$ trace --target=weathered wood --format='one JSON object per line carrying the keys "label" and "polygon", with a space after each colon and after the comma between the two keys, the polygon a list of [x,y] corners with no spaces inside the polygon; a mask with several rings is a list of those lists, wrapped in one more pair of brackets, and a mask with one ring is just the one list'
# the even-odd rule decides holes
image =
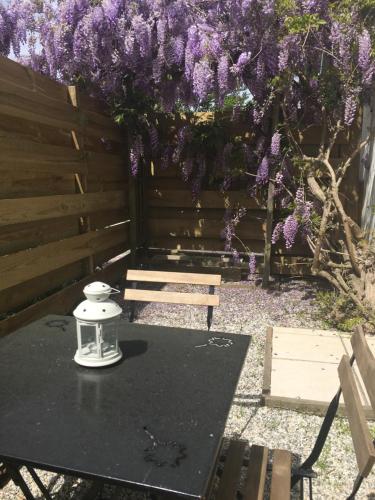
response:
{"label": "weathered wood", "polygon": [[[13,169],[20,170],[30,168],[39,172],[57,172],[62,173],[87,172],[87,168],[83,161],[84,157],[84,153],[67,147],[33,141],[23,138],[19,135],[0,130],[0,149],[1,153],[0,160],[0,169],[9,166],[10,161]],[[95,161],[96,155],[91,152],[91,156]],[[60,172],[62,168],[64,172]]]}
{"label": "weathered wood", "polygon": [[126,289],[124,296],[125,300],[168,303],[189,305],[210,306],[219,306],[219,296],[214,295],[195,293],[170,292],[149,290],[131,289]]}
{"label": "weathered wood", "polygon": [[79,227],[77,217],[66,217],[68,218],[52,219],[34,222],[30,222],[2,227],[0,233],[0,255],[5,255],[41,245],[79,234]]}
{"label": "weathered wood", "polygon": [[272,241],[273,221],[274,201],[274,197],[275,189],[274,182],[270,179],[268,186],[267,209],[266,229],[265,234],[264,262],[264,265],[262,281],[262,285],[264,288],[268,286],[270,278],[271,270],[271,259]]}
{"label": "weathered wood", "polygon": [[215,496],[215,500],[236,500],[239,487],[239,483],[243,459],[246,446],[246,441],[240,440],[231,440],[227,453],[223,473],[220,481],[219,488]]}
{"label": "weathered wood", "polygon": [[0,186],[0,199],[4,198],[7,199],[44,196],[48,196],[52,194],[56,195],[71,194],[75,193],[74,174],[60,174],[56,175],[45,173],[46,174],[34,173],[31,168],[29,171],[17,172],[18,176],[13,175],[10,171],[0,172],[1,179]]}
{"label": "weathered wood", "polygon": [[34,71],[27,67],[22,65],[4,56],[0,56],[0,62],[2,73],[1,72],[2,77],[7,79],[17,85],[21,85],[28,89],[45,95],[46,96],[64,101],[66,97],[66,86],[47,77],[38,72]]}
{"label": "weathered wood", "polygon": [[[157,238],[172,235],[175,237],[214,238],[219,238],[224,226],[223,220],[219,220],[203,219],[193,220],[183,217],[176,217],[176,219],[156,219],[150,218],[148,226],[153,236]],[[257,221],[241,221],[236,229],[236,235],[240,238],[245,240],[250,237],[253,240],[264,240],[264,233],[265,227],[262,227],[262,223]]]}
{"label": "weathered wood", "polygon": [[[216,251],[225,252],[225,241],[218,238],[211,238],[177,237],[169,236],[157,237],[151,234],[149,236],[149,249],[157,249],[176,250],[181,251],[186,250],[209,251]],[[257,253],[263,253],[264,247],[263,241],[259,240],[251,240],[247,239],[243,241],[253,251]]]}
{"label": "weathered wood", "polygon": [[117,226],[87,233],[82,234],[44,245],[31,249],[0,257],[0,273],[1,277],[0,286],[0,290],[4,290],[23,282],[82,259],[118,244],[127,242],[127,237],[124,225]]}
{"label": "weathered wood", "polygon": [[[302,400],[299,398],[276,396],[264,394],[262,398],[264,405],[271,408],[278,408],[301,412],[313,415],[325,416],[329,403],[313,400]],[[367,420],[375,420],[375,411],[369,406],[365,406],[363,409]],[[344,417],[348,415],[344,404],[340,404],[336,415]]]}
{"label": "weathered wood", "polygon": [[279,450],[277,449],[273,451],[273,459],[272,474],[271,485],[270,500],[290,500],[291,490],[291,453],[286,450]]}
{"label": "weathered wood", "polygon": [[366,340],[363,330],[361,326],[357,326],[354,333],[351,338],[351,342],[356,361],[368,394],[373,409],[375,410],[375,358],[370,349]]}
{"label": "weathered wood", "polygon": [[260,209],[264,207],[257,202],[254,198],[249,196],[245,191],[236,191],[228,192],[224,195],[217,191],[201,191],[199,198],[194,204],[190,190],[166,190],[162,191],[158,189],[149,189],[147,194],[150,207],[181,207],[216,208],[243,207],[251,209]]}
{"label": "weathered wood", "polygon": [[220,286],[221,282],[221,275],[202,274],[192,273],[166,272],[158,271],[136,270],[128,269],[126,276],[127,280],[132,281],[154,282],[161,283],[174,283],[183,284],[206,285]]}
{"label": "weathered wood", "polygon": [[243,500],[263,500],[264,496],[265,483],[267,470],[268,456],[269,451],[267,447],[255,445],[252,445],[250,451],[249,463],[248,467],[246,480],[243,491]]}
{"label": "weathered wood", "polygon": [[264,355],[263,372],[263,380],[262,393],[263,395],[270,394],[271,390],[271,385],[272,363],[272,353],[273,331],[273,327],[268,327],[266,332],[265,351]]}
{"label": "weathered wood", "polygon": [[81,215],[106,210],[125,208],[125,196],[123,191],[115,191],[113,192],[61,195],[48,196],[14,199],[6,199],[0,200],[0,226],[4,226],[14,224],[75,215]]}
{"label": "weathered wood", "polygon": [[85,113],[59,100],[48,98],[18,85],[9,85],[6,81],[0,79],[0,112],[5,115],[21,119],[27,120],[57,128],[69,130],[73,130],[100,138],[103,137],[117,141],[122,141],[122,134],[114,122],[109,118],[90,112]]}
{"label": "weathered wood", "polygon": [[344,355],[341,360],[338,370],[340,382],[347,412],[350,427],[359,470],[360,474],[365,478],[369,474],[375,462],[375,449],[362,406],[348,355]]}
{"label": "weathered wood", "polygon": [[65,288],[30,306],[18,313],[7,318],[0,322],[0,337],[10,333],[15,330],[23,326],[48,314],[70,314],[77,303],[84,299],[83,292],[84,286],[93,281],[100,280],[111,284],[116,282],[120,277],[125,265],[127,261],[127,256],[97,272]]}
{"label": "weathered wood", "polygon": [[80,260],[44,274],[18,284],[5,290],[0,291],[0,313],[2,317],[17,312],[43,298],[53,291],[57,290],[74,282],[81,279],[85,276],[85,271],[82,260]]}

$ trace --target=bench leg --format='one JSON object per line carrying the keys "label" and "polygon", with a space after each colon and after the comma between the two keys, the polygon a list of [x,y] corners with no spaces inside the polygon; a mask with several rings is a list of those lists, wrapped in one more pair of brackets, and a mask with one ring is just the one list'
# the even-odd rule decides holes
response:
{"label": "bench leg", "polygon": [[[207,315],[207,323],[208,331],[210,330],[212,322],[213,312],[213,306],[208,306]],[[212,295],[215,293],[215,287],[212,285],[210,285],[209,288],[209,294]]]}

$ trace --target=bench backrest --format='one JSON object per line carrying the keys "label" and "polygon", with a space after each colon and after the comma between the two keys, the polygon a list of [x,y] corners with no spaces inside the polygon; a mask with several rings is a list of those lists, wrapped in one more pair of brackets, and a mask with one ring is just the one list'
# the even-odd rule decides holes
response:
{"label": "bench backrest", "polygon": [[[190,273],[172,272],[141,270],[128,270],[126,276],[127,281],[132,281],[132,288],[125,288],[124,300],[137,301],[154,302],[191,305],[204,306],[208,307],[207,320],[208,329],[210,329],[212,321],[213,307],[219,305],[219,296],[215,294],[215,287],[221,284],[221,275]],[[209,286],[208,293],[194,293],[172,292],[139,289],[137,285],[138,281],[142,282],[172,284],[185,284]],[[130,316],[131,322],[134,318],[134,308],[132,308]]]}

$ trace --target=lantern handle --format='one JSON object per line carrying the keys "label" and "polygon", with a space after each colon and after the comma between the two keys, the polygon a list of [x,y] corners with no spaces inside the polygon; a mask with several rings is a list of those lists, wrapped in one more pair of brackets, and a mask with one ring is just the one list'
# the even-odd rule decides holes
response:
{"label": "lantern handle", "polygon": [[117,293],[121,293],[121,291],[112,287],[111,288],[111,293],[115,294]]}

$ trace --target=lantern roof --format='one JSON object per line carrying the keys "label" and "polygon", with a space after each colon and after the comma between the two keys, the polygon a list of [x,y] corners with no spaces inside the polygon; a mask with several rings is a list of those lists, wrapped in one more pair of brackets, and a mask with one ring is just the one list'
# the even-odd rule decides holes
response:
{"label": "lantern roof", "polygon": [[87,299],[77,306],[73,313],[77,319],[85,321],[101,321],[114,318],[120,315],[122,311],[121,307],[115,302],[109,298],[109,296],[113,290],[110,286],[104,283],[98,281],[87,285],[84,289],[84,293]]}
{"label": "lantern roof", "polygon": [[77,308],[72,312],[77,319],[85,321],[101,321],[111,319],[116,317],[120,315],[122,311],[121,307],[115,302],[111,300],[96,302],[89,300],[85,300],[77,306]]}

